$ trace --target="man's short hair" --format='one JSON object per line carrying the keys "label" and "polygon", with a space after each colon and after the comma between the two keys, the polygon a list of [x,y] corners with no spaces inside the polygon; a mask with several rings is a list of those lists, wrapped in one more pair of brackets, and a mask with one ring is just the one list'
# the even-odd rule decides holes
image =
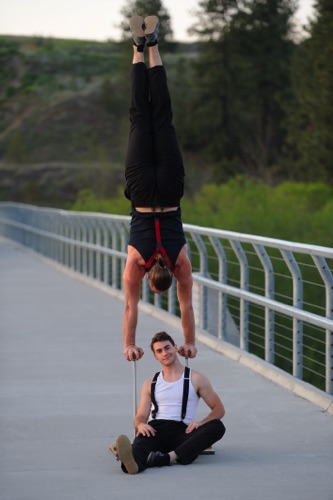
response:
{"label": "man's short hair", "polygon": [[154,344],[158,342],[162,342],[169,341],[174,347],[175,343],[172,337],[167,333],[163,331],[161,332],[156,333],[152,339],[150,346],[152,351],[154,352]]}

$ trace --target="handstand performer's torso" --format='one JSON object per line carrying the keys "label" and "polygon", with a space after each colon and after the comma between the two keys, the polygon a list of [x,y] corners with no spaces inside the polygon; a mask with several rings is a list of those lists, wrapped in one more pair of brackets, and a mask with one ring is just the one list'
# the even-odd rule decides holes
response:
{"label": "handstand performer's torso", "polygon": [[157,214],[159,221],[162,244],[173,266],[175,266],[179,255],[182,249],[186,244],[186,240],[181,219],[181,209],[178,207],[167,207],[162,209],[161,207],[154,207],[154,209],[147,207],[138,207],[132,209],[132,215],[130,235],[128,244],[136,249],[141,256],[145,263],[147,263],[155,251],[156,247],[155,216]]}

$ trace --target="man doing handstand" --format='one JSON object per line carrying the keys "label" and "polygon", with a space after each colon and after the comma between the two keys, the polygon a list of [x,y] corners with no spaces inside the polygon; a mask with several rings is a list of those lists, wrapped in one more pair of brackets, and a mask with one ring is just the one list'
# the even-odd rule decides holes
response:
{"label": "man doing handstand", "polygon": [[[143,349],[136,346],[136,331],[138,319],[138,305],[140,298],[141,282],[147,272],[151,291],[160,294],[171,286],[173,275],[177,282],[177,291],[184,337],[184,344],[178,349],[181,355],[192,358],[196,356],[197,350],[195,346],[195,322],[192,304],[192,268],[187,252],[187,246],[181,218],[180,200],[184,190],[184,168],[181,154],[172,122],[172,111],[165,70],[159,52],[157,39],[159,24],[158,16],[149,16],[144,19],[139,16],[133,16],[129,22],[134,42],[134,51],[131,72],[131,83],[130,130],[127,154],[125,175],[126,181],[125,196],[131,201],[132,214],[127,261],[123,276],[125,299],[125,306],[123,318],[124,356],[129,361],[143,357]],[[148,47],[150,68],[145,65],[144,50],[146,42]]]}

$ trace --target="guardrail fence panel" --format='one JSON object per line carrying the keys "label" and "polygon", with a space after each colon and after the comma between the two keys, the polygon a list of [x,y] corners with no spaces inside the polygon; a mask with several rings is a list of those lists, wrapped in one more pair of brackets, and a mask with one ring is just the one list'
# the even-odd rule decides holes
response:
{"label": "guardrail fence panel", "polygon": [[[218,339],[229,342],[266,360],[299,378],[333,395],[333,249],[257,236],[184,224],[193,271],[193,301],[197,325]],[[81,273],[116,290],[123,291],[122,276],[126,264],[130,217],[95,213],[86,213],[36,207],[17,203],[3,202],[0,206],[0,235],[15,241],[76,272]],[[180,315],[175,281],[166,295],[156,296],[151,291],[146,280],[142,280],[141,299],[176,316]]]}

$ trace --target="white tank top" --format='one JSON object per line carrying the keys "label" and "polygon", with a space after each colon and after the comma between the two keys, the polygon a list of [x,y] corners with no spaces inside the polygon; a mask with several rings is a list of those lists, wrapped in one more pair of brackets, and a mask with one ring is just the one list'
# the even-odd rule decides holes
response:
{"label": "white tank top", "polygon": [[[163,375],[161,371],[157,379],[155,389],[155,397],[158,407],[158,411],[156,415],[156,419],[172,420],[177,421],[181,421],[184,375],[176,382],[165,382]],[[189,390],[186,414],[183,422],[188,426],[194,419],[198,404],[199,398],[192,384],[191,377],[191,370],[190,373]],[[153,403],[150,411],[149,420],[153,420],[152,411],[154,407]]]}

